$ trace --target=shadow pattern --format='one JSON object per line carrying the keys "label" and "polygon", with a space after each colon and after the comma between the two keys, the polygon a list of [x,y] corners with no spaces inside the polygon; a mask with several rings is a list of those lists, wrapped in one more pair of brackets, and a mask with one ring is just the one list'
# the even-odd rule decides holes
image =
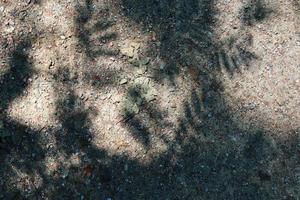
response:
{"label": "shadow pattern", "polygon": [[244,7],[242,10],[241,14],[241,18],[244,25],[250,26],[257,22],[259,22],[267,19],[274,11],[270,9],[267,7],[265,2],[261,0],[250,0]]}
{"label": "shadow pattern", "polygon": [[93,0],[85,0],[84,5],[78,4],[77,9],[77,14],[74,20],[76,26],[75,28],[76,36],[78,39],[79,44],[78,48],[79,50],[83,49],[86,54],[88,58],[95,58],[99,56],[114,56],[118,55],[118,50],[109,48],[109,43],[114,40],[118,37],[117,33],[113,32],[108,32],[109,29],[114,25],[114,21],[108,20],[109,16],[109,10],[104,8],[105,9],[96,10],[93,6]]}
{"label": "shadow pattern", "polygon": [[[161,0],[137,1],[123,0],[125,14],[147,26],[151,25],[159,35],[161,57],[166,63],[166,67],[158,72],[157,79],[166,78],[174,82],[182,66],[188,67],[191,78],[195,80],[195,84],[191,91],[190,98],[185,101],[183,113],[179,120],[179,125],[176,129],[176,138],[168,143],[168,150],[163,154],[158,156],[146,166],[125,155],[113,156],[107,152],[94,146],[93,139],[94,135],[89,118],[97,114],[92,108],[85,108],[83,103],[73,90],[68,71],[59,71],[57,82],[65,87],[65,95],[60,95],[56,105],[59,128],[48,127],[41,130],[37,130],[9,119],[5,112],[11,102],[25,91],[28,84],[27,80],[33,73],[31,64],[25,50],[30,47],[29,42],[20,43],[11,55],[10,69],[0,80],[1,119],[4,125],[0,127],[1,134],[6,131],[6,136],[1,138],[0,144],[1,158],[0,177],[11,174],[9,181],[0,179],[0,199],[141,199],[255,199],[274,199],[284,196],[288,199],[297,199],[299,183],[298,134],[295,130],[294,136],[283,140],[266,134],[262,127],[255,130],[245,130],[240,127],[241,121],[234,121],[228,112],[221,94],[222,86],[217,77],[219,63],[231,63],[232,55],[228,55],[213,38],[213,1],[203,0],[191,0],[175,1]],[[164,112],[154,104],[146,101],[141,90],[129,89],[128,95],[137,106],[143,112],[139,115],[126,111],[127,120],[123,122],[131,131],[133,136],[147,148],[152,130],[144,123],[145,119],[158,126],[157,132],[169,125],[164,119]],[[88,57],[99,56],[111,52],[99,51],[91,48],[91,39],[84,35],[94,30],[81,27],[79,37]],[[92,1],[87,0],[77,20],[85,25],[91,17]],[[241,58],[241,63],[249,63],[256,55],[241,47],[238,53]],[[49,157],[58,161],[58,166],[52,166],[55,170],[49,171]],[[107,25],[100,23],[100,30]],[[227,66],[227,71],[232,72],[231,68]],[[236,69],[241,65],[236,64]]]}

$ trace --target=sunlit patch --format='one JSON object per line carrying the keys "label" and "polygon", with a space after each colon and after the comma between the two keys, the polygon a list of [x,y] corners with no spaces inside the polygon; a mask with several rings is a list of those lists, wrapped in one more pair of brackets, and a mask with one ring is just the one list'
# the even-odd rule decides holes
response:
{"label": "sunlit patch", "polygon": [[[225,37],[230,37],[231,35],[235,35],[241,31],[241,25],[239,19],[239,15],[240,11],[244,5],[242,1],[233,0],[231,1],[218,1],[216,7],[218,11],[217,15],[216,16],[216,24],[215,29],[216,29],[220,32],[216,32],[217,36],[221,41]],[[229,8],[230,12],[226,12],[225,10],[228,10]],[[221,33],[223,34],[218,34]]]}
{"label": "sunlit patch", "polygon": [[107,95],[104,94],[105,98],[100,98],[96,101],[93,104],[97,110],[97,116],[91,119],[91,124],[93,132],[94,137],[93,142],[99,149],[104,149],[108,152],[113,155],[119,155],[124,154],[129,155],[133,157],[136,157],[144,153],[144,149],[142,145],[135,141],[125,129],[121,127],[121,124],[117,122],[120,120],[118,107],[116,104],[121,101],[122,95],[118,95],[118,91],[113,90],[109,91],[114,95],[107,98]]}
{"label": "sunlit patch", "polygon": [[30,79],[32,83],[31,84],[23,95],[12,102],[9,109],[9,114],[11,118],[15,119],[23,124],[25,124],[38,129],[52,125],[54,121],[53,117],[55,113],[55,100],[56,98],[51,83],[45,80],[43,76]]}
{"label": "sunlit patch", "polygon": [[[296,45],[294,31],[294,20],[287,20],[280,16],[287,16],[294,17],[288,10],[284,10],[280,7],[276,7],[277,2],[272,2],[265,5],[257,5],[259,6],[276,8],[276,13],[277,17],[262,18],[256,19],[251,17],[261,17],[259,16],[254,16],[256,11],[249,7],[247,9],[255,13],[249,13],[252,26],[251,29],[244,24],[238,23],[239,17],[234,17],[230,20],[224,20],[229,22],[217,28],[221,30],[223,26],[226,30],[233,32],[229,33],[218,31],[223,44],[224,57],[219,59],[223,66],[234,66],[234,58],[241,63],[238,72],[229,77],[227,71],[222,69],[224,81],[223,83],[225,88],[224,97],[233,113],[233,118],[238,121],[242,118],[244,123],[239,123],[243,129],[247,129],[261,127],[271,131],[288,131],[298,128],[300,123],[300,113],[298,108],[300,104],[299,99],[299,83],[300,79],[299,72],[299,68],[296,63],[299,63],[300,48]],[[244,52],[248,57],[243,56],[238,52],[242,52],[237,47],[243,45]],[[248,40],[246,36],[251,36],[251,40]],[[234,28],[228,30],[228,25]],[[292,30],[287,33],[284,29]],[[227,57],[228,63],[224,62]]]}
{"label": "sunlit patch", "polygon": [[53,27],[55,27],[56,31],[58,31],[62,33],[66,32],[69,29],[68,24],[69,23],[63,23],[69,18],[68,14],[71,14],[72,16],[72,7],[69,7],[68,9],[55,1],[49,0],[51,1],[43,1],[40,13],[41,15],[41,20],[40,22],[42,26],[49,28],[53,30]]}
{"label": "sunlit patch", "polygon": [[[282,60],[280,55],[279,60],[266,57],[265,56],[262,62],[258,63],[260,70],[256,70],[249,72],[244,71],[242,76],[237,76],[231,80],[225,80],[226,90],[226,98],[230,106],[237,108],[233,105],[239,105],[240,110],[234,110],[238,115],[234,117],[241,118],[243,114],[245,119],[244,121],[249,126],[259,126],[257,123],[269,130],[289,131],[298,128],[300,123],[300,113],[298,108],[300,104],[299,96],[300,92],[300,83],[299,68],[291,63],[295,57],[299,57],[295,53],[287,52]],[[289,71],[280,69],[280,66],[288,64]],[[272,65],[268,64],[272,61]]]}
{"label": "sunlit patch", "polygon": [[[237,118],[241,118],[243,114],[245,119],[244,123],[255,127],[257,123],[269,130],[289,131],[299,127],[300,121],[300,113],[298,108],[300,104],[299,97],[300,89],[300,82],[299,69],[295,66],[289,66],[289,71],[283,71],[278,68],[279,64],[272,66],[272,69],[268,69],[267,65],[259,72],[246,73],[242,76],[225,81],[227,92],[233,91],[234,95],[228,93],[225,98],[228,100],[230,106],[236,108],[235,104],[238,105],[239,109],[234,111],[237,113]],[[261,78],[263,74],[264,78]]]}
{"label": "sunlit patch", "polygon": [[[127,83],[132,86],[121,94],[116,90],[111,90],[112,95],[108,98],[104,98],[92,103],[97,110],[97,116],[90,119],[94,137],[93,144],[100,149],[105,149],[111,155],[127,156],[144,164],[149,163],[158,156],[160,156],[167,152],[174,141],[176,135],[175,131],[178,126],[178,118],[183,117],[181,112],[184,97],[183,93],[191,93],[185,88],[190,87],[190,83],[186,83],[185,74],[176,79],[178,85],[172,86],[167,84],[160,88],[155,84],[149,78],[143,77],[138,78],[132,82]],[[169,111],[175,115],[168,115]],[[155,88],[155,93],[150,91]]]}

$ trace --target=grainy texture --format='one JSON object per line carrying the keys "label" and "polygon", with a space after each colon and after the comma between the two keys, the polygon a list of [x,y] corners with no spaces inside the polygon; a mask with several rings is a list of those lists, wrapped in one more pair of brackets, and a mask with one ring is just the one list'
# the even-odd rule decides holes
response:
{"label": "grainy texture", "polygon": [[0,0],[0,199],[171,199],[228,199],[233,200],[300,199],[300,167],[299,163],[300,137],[300,2],[296,0],[285,1],[277,0],[184,0],[180,1],[160,0],[40,0],[14,1]]}

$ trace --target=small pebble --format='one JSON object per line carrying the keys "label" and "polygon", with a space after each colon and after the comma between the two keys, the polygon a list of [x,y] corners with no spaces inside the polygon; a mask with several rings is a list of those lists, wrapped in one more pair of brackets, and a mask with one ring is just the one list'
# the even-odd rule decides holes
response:
{"label": "small pebble", "polygon": [[122,85],[127,83],[128,81],[128,80],[124,78],[125,79],[121,79],[120,84]]}
{"label": "small pebble", "polygon": [[176,108],[176,104],[175,103],[171,103],[170,107],[172,108]]}

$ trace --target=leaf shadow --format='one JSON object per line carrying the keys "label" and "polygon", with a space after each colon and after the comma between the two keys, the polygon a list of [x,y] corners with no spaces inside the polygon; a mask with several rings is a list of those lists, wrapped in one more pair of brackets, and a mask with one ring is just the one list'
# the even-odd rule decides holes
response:
{"label": "leaf shadow", "polygon": [[109,20],[109,10],[105,9],[96,10],[93,6],[93,1],[89,0],[86,0],[84,5],[79,4],[77,7],[77,15],[74,20],[75,26],[76,24],[75,30],[78,41],[79,49],[83,49],[87,57],[92,59],[101,56],[118,56],[118,50],[110,48],[109,43],[117,39],[118,35],[116,32],[110,32],[111,27],[113,27],[114,23],[113,21]]}

